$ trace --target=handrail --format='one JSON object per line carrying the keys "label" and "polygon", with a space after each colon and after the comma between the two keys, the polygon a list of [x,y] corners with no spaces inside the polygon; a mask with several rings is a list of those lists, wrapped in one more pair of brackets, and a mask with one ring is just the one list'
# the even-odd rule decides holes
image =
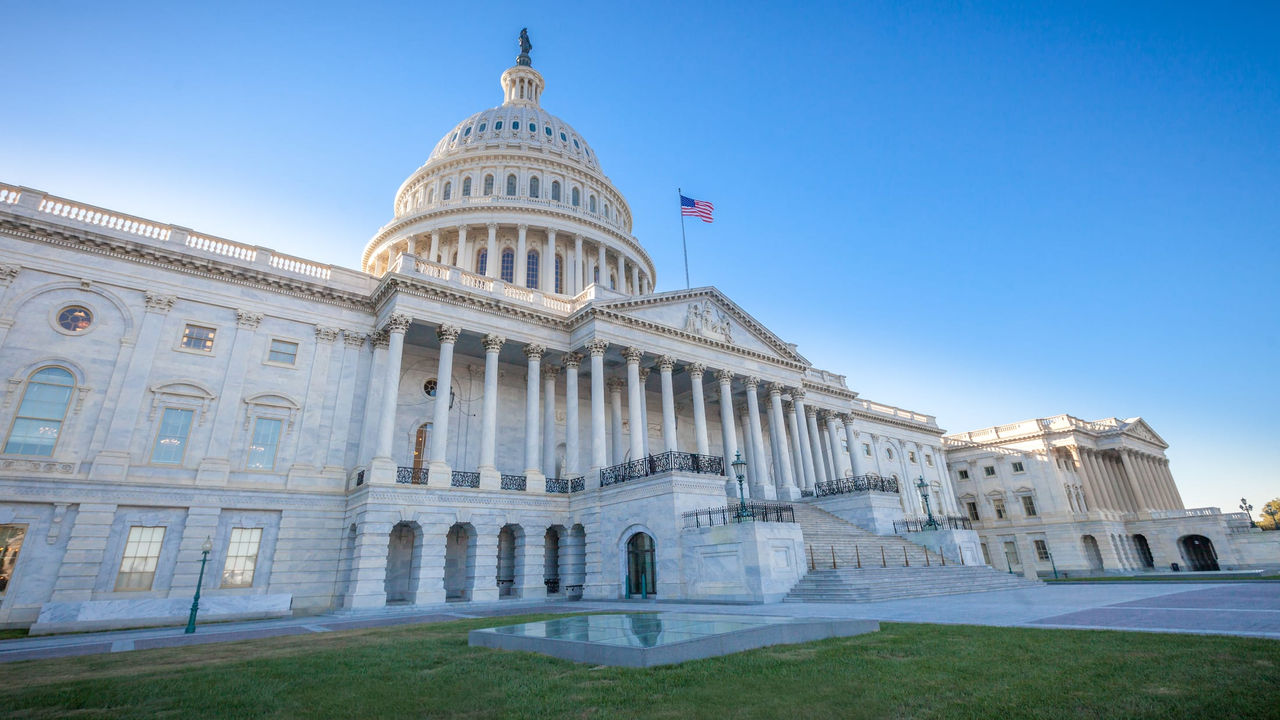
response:
{"label": "handrail", "polygon": [[406,467],[402,466],[397,468],[396,483],[401,484],[409,484],[424,485],[428,484],[428,468],[418,467]]}
{"label": "handrail", "polygon": [[730,504],[725,506],[688,511],[682,514],[685,528],[697,528],[751,522],[795,523],[794,506],[787,504],[753,502]]}
{"label": "handrail", "polygon": [[815,495],[821,497],[832,495],[871,492],[899,493],[899,481],[891,477],[885,477],[872,473],[862,475],[842,478],[830,481],[821,481],[816,484]]}
{"label": "handrail", "polygon": [[724,475],[724,460],[722,456],[701,455],[676,451],[669,451],[657,455],[653,455],[601,469],[600,474],[602,487],[624,482],[635,479],[668,472],[688,472],[701,474]]}

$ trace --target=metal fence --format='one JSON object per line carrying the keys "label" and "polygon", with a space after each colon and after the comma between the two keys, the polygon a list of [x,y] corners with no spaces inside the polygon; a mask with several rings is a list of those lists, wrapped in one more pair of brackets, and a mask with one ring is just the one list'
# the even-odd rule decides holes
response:
{"label": "metal fence", "polygon": [[401,484],[415,484],[424,485],[428,484],[428,468],[402,467],[397,467],[396,479],[396,483]]}
{"label": "metal fence", "polygon": [[453,471],[450,486],[455,487],[478,488],[480,484],[480,476],[479,472]]}
{"label": "metal fence", "polygon": [[816,486],[816,496],[820,497],[839,494],[874,492],[899,493],[899,481],[894,478],[880,476],[876,474],[866,474],[828,481],[818,482]]}
{"label": "metal fence", "polygon": [[701,474],[724,475],[724,457],[674,451],[670,451],[600,469],[601,485],[603,487],[643,477],[670,472],[689,472]]}
{"label": "metal fence", "polygon": [[910,519],[894,522],[894,530],[895,534],[936,530],[972,530],[970,518],[958,516],[934,516],[937,527],[930,526],[928,519]]}
{"label": "metal fence", "polygon": [[747,502],[686,512],[682,516],[685,528],[696,528],[747,522],[756,522],[795,523],[794,510],[792,505],[752,502]]}
{"label": "metal fence", "polygon": [[527,476],[523,475],[507,474],[500,474],[500,489],[505,490],[511,490],[522,491],[526,490],[527,484]]}
{"label": "metal fence", "polygon": [[579,476],[574,478],[556,478],[550,477],[546,478],[545,492],[549,493],[565,493],[580,492],[585,489],[585,481],[583,477]]}

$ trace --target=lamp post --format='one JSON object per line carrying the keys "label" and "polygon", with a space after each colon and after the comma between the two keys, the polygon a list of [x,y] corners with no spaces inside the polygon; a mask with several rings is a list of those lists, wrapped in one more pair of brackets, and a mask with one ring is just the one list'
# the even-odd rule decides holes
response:
{"label": "lamp post", "polygon": [[211,537],[207,537],[201,548],[202,556],[200,571],[187,625],[185,631],[186,634],[194,633],[204,569],[209,555],[212,549]]}
{"label": "lamp post", "polygon": [[753,514],[751,510],[746,507],[743,488],[744,478],[747,462],[741,458],[740,452],[735,453],[735,460],[730,463],[739,486],[740,505],[736,517],[740,520],[746,518],[753,518]]}
{"label": "lamp post", "polygon": [[1248,503],[1245,498],[1241,498],[1239,508],[1249,516],[1249,523],[1251,528],[1257,526],[1253,519],[1252,515],[1253,505]]}
{"label": "lamp post", "polygon": [[923,526],[937,531],[941,526],[932,514],[929,501],[928,490],[928,485],[922,476],[920,476],[916,485],[921,495],[927,515],[927,519]]}
{"label": "lamp post", "polygon": [[1058,573],[1056,569],[1056,564],[1054,560],[1052,552],[1048,552],[1049,558],[1051,562],[1051,566],[1054,574],[1054,578],[1057,579],[1058,577]]}

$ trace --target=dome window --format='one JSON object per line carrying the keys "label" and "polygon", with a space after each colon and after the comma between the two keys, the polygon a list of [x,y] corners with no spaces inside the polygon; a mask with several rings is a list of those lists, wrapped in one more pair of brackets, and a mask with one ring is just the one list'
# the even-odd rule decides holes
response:
{"label": "dome window", "polygon": [[538,198],[540,195],[540,182],[538,177],[532,177],[529,182],[529,197],[534,198]]}
{"label": "dome window", "polygon": [[487,268],[487,248],[480,248],[477,253],[476,266],[476,273],[480,275],[485,275]]}
{"label": "dome window", "polygon": [[515,174],[511,174],[507,176],[506,185],[506,196],[515,196],[517,188],[517,180]]}
{"label": "dome window", "polygon": [[455,132],[452,136],[450,141],[453,142],[457,140],[458,136],[459,135]]}
{"label": "dome window", "polygon": [[560,138],[562,142],[567,142],[567,138],[565,133],[561,131],[560,136]]}
{"label": "dome window", "polygon": [[520,128],[520,123],[517,121],[513,121],[512,124],[512,130],[517,132]]}
{"label": "dome window", "polygon": [[532,133],[536,134],[537,130],[537,126],[533,123],[529,123],[529,131]]}
{"label": "dome window", "polygon": [[488,123],[481,123],[478,128],[478,133],[482,133],[486,130],[487,124]]}
{"label": "dome window", "polygon": [[484,177],[483,186],[483,194],[488,196],[493,194],[494,184],[494,175],[489,174]]}
{"label": "dome window", "polygon": [[466,137],[470,135],[472,130],[472,126],[468,126],[463,132],[463,136]]}
{"label": "dome window", "polygon": [[531,250],[527,252],[526,274],[525,283],[527,288],[538,289],[539,269],[539,253],[535,250]]}
{"label": "dome window", "polygon": [[466,177],[468,178],[464,178],[462,186],[462,196],[467,197],[471,196],[472,185],[472,181],[470,177]]}
{"label": "dome window", "polygon": [[580,193],[579,189],[575,187],[571,192],[571,205],[574,207],[580,207]]}
{"label": "dome window", "polygon": [[552,137],[553,133],[553,129],[549,126],[545,126],[545,132],[546,136],[551,137]]}
{"label": "dome window", "polygon": [[447,201],[451,199],[452,186],[451,182],[446,182],[444,186],[442,197],[443,200]]}
{"label": "dome window", "polygon": [[591,195],[589,198],[588,207],[589,211],[593,214],[597,212],[597,201],[595,196]]}
{"label": "dome window", "polygon": [[501,257],[500,274],[502,280],[509,283],[514,282],[514,251],[508,248],[503,251]]}
{"label": "dome window", "polygon": [[495,122],[495,131],[499,131],[502,130],[503,126],[503,121],[499,120]]}
{"label": "dome window", "polygon": [[574,137],[573,142],[575,149],[580,149],[580,146],[578,140]]}
{"label": "dome window", "polygon": [[559,181],[553,181],[551,187],[551,200],[559,202],[561,199],[561,186]]}

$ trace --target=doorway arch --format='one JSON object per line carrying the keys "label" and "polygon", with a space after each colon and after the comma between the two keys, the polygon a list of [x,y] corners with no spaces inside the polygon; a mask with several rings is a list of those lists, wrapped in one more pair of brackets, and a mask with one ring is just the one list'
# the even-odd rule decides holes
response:
{"label": "doorway arch", "polygon": [[445,565],[443,582],[447,601],[465,601],[470,599],[474,585],[476,533],[472,525],[468,523],[456,523],[450,528],[446,537]]}
{"label": "doorway arch", "polygon": [[413,603],[412,579],[414,575],[415,557],[415,550],[418,543],[418,534],[412,525],[403,521],[393,527],[389,536],[387,566],[384,587],[387,603]]}
{"label": "doorway arch", "polygon": [[1090,569],[1100,571],[1104,569],[1104,565],[1098,544],[1095,538],[1091,535],[1084,535],[1082,538],[1085,556],[1089,564]]}
{"label": "doorway arch", "polygon": [[1183,557],[1192,571],[1219,571],[1217,555],[1211,540],[1201,535],[1188,535],[1179,539],[1179,546]]}
{"label": "doorway arch", "polygon": [[1150,569],[1154,569],[1154,558],[1148,542],[1144,535],[1137,533],[1133,538],[1139,557],[1142,562],[1144,567]]}
{"label": "doorway arch", "polygon": [[627,570],[626,575],[626,597],[636,596],[645,597],[656,594],[656,581],[655,542],[649,534],[644,532],[637,532],[628,539],[626,545]]}

